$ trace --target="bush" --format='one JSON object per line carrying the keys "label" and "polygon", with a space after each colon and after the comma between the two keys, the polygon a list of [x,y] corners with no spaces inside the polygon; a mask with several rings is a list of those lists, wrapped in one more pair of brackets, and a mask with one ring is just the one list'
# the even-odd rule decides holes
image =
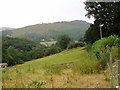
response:
{"label": "bush", "polygon": [[82,47],[86,45],[85,44],[84,42],[71,42],[69,43],[67,48],[70,49],[78,47]]}
{"label": "bush", "polygon": [[74,48],[75,44],[75,42],[71,42],[69,43],[67,48],[70,49]]}
{"label": "bush", "polygon": [[61,52],[63,50],[59,47],[52,47],[48,48],[45,52],[45,56],[47,56],[57,53]]}
{"label": "bush", "polygon": [[32,59],[42,58],[44,56],[45,48],[40,46],[38,47],[32,47],[34,48],[30,51],[30,55]]}
{"label": "bush", "polygon": [[76,42],[75,45],[75,47],[81,47],[85,46],[85,43],[83,42]]}
{"label": "bush", "polygon": [[57,42],[57,43],[61,49],[66,49],[68,45],[71,41],[71,38],[67,35],[60,35],[59,37],[58,35]]}
{"label": "bush", "polygon": [[[105,65],[106,67],[107,61],[109,58],[109,52],[111,52],[115,49],[113,48],[118,48],[118,47],[120,44],[120,38],[117,36],[109,36],[111,37],[103,38],[102,39],[95,42],[92,46],[90,50],[90,52],[91,56],[95,56],[99,61],[100,59],[101,64],[104,69]],[[116,56],[118,56],[114,54],[118,54],[116,53],[112,54],[115,56],[112,57]]]}
{"label": "bush", "polygon": [[88,44],[86,45],[85,46],[86,50],[89,51],[91,49],[92,45],[93,44]]}

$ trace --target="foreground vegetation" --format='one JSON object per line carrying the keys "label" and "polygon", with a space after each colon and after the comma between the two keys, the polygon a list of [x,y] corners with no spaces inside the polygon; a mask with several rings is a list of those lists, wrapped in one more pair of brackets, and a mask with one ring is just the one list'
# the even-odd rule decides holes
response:
{"label": "foreground vegetation", "polygon": [[[25,88],[25,87],[29,88],[34,87],[38,88],[47,87],[72,87],[97,87],[113,87],[110,81],[109,75],[107,69],[107,63],[109,59],[109,52],[113,52],[112,57],[114,60],[113,62],[118,59],[119,55],[118,54],[118,48],[120,44],[120,38],[119,38],[116,36],[109,36],[111,37],[100,39],[102,40],[96,41],[92,46],[86,45],[86,47],[82,47],[76,48],[76,45],[82,45],[83,43],[82,44],[72,42],[64,46],[67,46],[65,47],[60,47],[65,49],[69,47],[70,49],[63,51],[60,53],[52,55],[39,59],[26,62],[23,64],[17,65],[12,67],[8,67],[4,72],[3,70],[3,87],[6,88],[6,87],[13,88],[19,87]],[[93,77],[101,77],[96,79],[95,81],[91,80]],[[81,79],[84,78],[85,80],[85,82],[81,82]],[[59,81],[60,77],[64,82],[60,82]],[[55,50],[54,49],[52,45],[53,50],[49,48],[49,51]],[[79,83],[84,83],[83,86],[78,84]],[[95,84],[96,81],[96,84],[92,85],[94,81]],[[88,78],[89,82],[87,81],[86,81]],[[60,39],[59,44],[61,41]]]}
{"label": "foreground vegetation", "polygon": [[109,81],[109,77],[110,76],[106,77],[107,73],[99,72],[101,74],[98,74],[97,70],[97,66],[96,66],[98,62],[97,60],[90,60],[89,56],[88,58],[88,53],[85,49],[84,47],[82,48],[76,48],[71,50],[67,50],[60,53],[43,58],[27,62],[23,64],[10,67],[7,68],[6,71],[3,71],[3,87],[5,88],[9,87],[10,88],[23,88],[28,87],[26,88],[36,87],[38,88],[45,87],[49,88],[47,87],[62,88],[66,88],[70,87],[75,88],[75,87],[82,88],[80,87],[86,88],[87,86],[87,88],[108,87],[112,87]]}

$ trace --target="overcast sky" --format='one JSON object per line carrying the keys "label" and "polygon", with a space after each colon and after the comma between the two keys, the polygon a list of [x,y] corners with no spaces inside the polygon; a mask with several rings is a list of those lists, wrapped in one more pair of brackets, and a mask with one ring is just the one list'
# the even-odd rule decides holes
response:
{"label": "overcast sky", "polygon": [[0,27],[7,27],[18,28],[26,26],[31,25],[42,23],[48,23],[60,21],[64,21],[79,20],[84,20],[92,23],[94,19],[89,19],[84,15],[87,13],[85,9],[84,10],[85,5],[82,3],[86,0],[0,0]]}

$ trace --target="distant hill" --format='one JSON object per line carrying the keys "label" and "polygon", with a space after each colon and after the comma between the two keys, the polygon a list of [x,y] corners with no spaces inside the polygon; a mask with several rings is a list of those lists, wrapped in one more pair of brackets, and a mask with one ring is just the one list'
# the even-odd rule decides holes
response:
{"label": "distant hill", "polygon": [[51,23],[38,24],[25,27],[13,30],[12,32],[12,36],[15,37],[26,38],[31,40],[40,41],[44,39],[46,41],[48,41],[52,39],[56,39],[57,36],[61,34],[67,34],[75,40],[78,40],[84,36],[85,32],[88,29],[89,25],[91,24],[85,21],[79,20],[75,20],[73,21],[63,21],[59,22]]}
{"label": "distant hill", "polygon": [[0,35],[11,36],[12,34],[12,30],[14,30],[14,28],[6,27],[0,27]]}
{"label": "distant hill", "polygon": [[15,28],[5,27],[0,27],[1,32],[2,31],[7,30],[13,30]]}

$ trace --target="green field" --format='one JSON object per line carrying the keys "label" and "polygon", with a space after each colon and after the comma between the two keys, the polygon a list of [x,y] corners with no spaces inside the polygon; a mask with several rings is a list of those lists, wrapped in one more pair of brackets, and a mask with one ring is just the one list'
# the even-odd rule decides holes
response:
{"label": "green field", "polygon": [[56,43],[58,41],[50,41],[48,42],[40,42],[40,44],[43,44],[47,46],[51,46],[51,45]]}
{"label": "green field", "polygon": [[[105,88],[112,87],[110,81],[106,78],[108,78],[107,74],[102,72],[100,73],[93,73],[97,70],[95,68],[98,62],[99,61],[94,60],[90,60],[90,58],[88,58],[88,54],[84,47],[82,48],[77,48],[69,50],[66,50],[60,53],[46,57],[39,59],[30,61],[23,64],[18,65],[10,67],[7,68],[6,71],[3,71],[3,88],[32,88],[36,87],[37,88],[41,87],[50,88]],[[45,80],[47,84],[43,84],[37,82],[43,82],[39,80]]]}

